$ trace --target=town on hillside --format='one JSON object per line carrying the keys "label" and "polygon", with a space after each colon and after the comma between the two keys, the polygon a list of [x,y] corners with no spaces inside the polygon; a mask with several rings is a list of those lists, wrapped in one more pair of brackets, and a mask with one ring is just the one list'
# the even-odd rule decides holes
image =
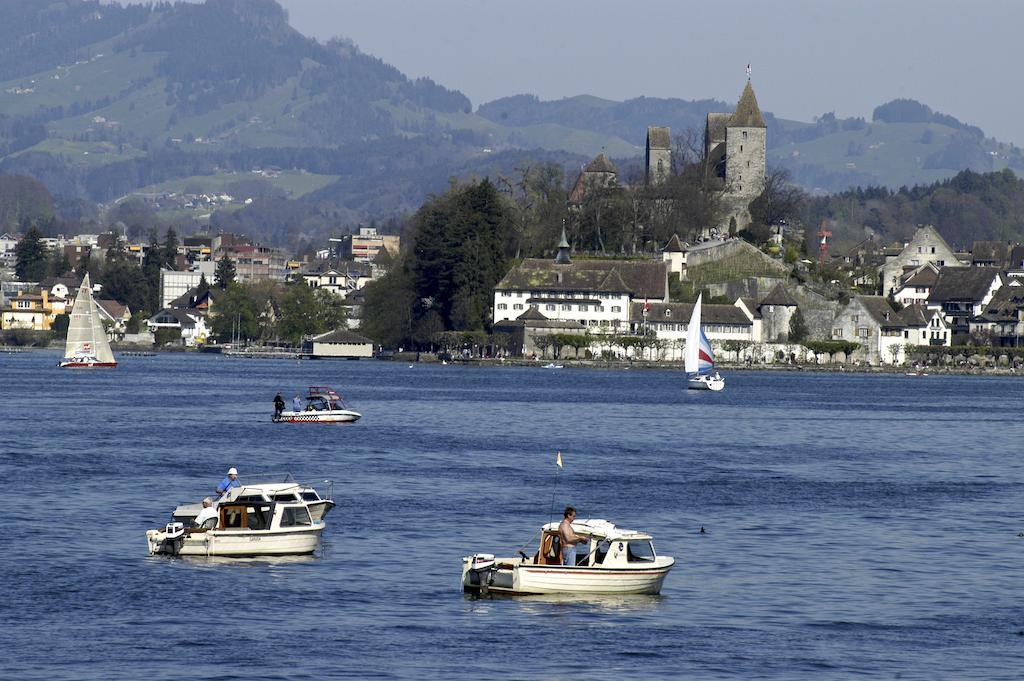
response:
{"label": "town on hillside", "polygon": [[[793,203],[773,213],[765,205],[779,205],[779,178],[766,168],[766,127],[749,79],[732,113],[708,113],[703,139],[689,159],[666,127],[649,126],[641,176],[627,182],[603,153],[584,166],[541,227],[532,231],[512,183],[470,182],[429,203],[412,219],[404,236],[363,227],[298,255],[231,233],[151,234],[148,239],[129,239],[119,230],[47,237],[27,221],[21,231],[0,235],[0,329],[4,344],[41,344],[66,332],[68,315],[87,272],[110,341],[144,347],[279,349],[322,356],[363,357],[394,350],[413,350],[476,357],[681,361],[694,300],[703,292],[703,328],[723,360],[752,365],[813,362],[855,363],[868,366],[968,362],[981,355],[1015,368],[1023,357],[1014,353],[1024,332],[1024,244],[981,239],[956,250],[930,225],[919,225],[910,240],[886,245],[871,237],[840,253],[830,246],[831,232],[826,221],[809,241]],[[686,185],[684,175],[696,169],[697,184]],[[645,224],[659,219],[659,231]]]}

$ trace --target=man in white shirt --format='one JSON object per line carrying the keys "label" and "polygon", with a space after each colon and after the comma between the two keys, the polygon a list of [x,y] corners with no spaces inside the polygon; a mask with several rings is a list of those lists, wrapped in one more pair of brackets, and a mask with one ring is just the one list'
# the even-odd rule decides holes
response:
{"label": "man in white shirt", "polygon": [[[196,527],[203,527],[206,523],[208,530],[216,527],[219,516],[217,508],[213,505],[213,501],[209,496],[202,501],[203,507],[195,519],[195,523]],[[212,520],[212,524],[206,522]]]}

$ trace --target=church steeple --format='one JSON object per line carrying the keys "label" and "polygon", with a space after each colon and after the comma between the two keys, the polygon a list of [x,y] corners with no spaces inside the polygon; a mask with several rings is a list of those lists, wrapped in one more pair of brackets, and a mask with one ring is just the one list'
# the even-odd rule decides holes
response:
{"label": "church steeple", "polygon": [[555,259],[555,264],[570,264],[570,254],[569,256],[570,247],[566,237],[565,228],[563,222],[560,241],[557,247],[558,249]]}

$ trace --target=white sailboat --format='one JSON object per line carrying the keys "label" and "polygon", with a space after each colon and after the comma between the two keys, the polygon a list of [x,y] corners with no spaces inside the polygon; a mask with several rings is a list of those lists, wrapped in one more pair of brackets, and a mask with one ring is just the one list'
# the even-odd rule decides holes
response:
{"label": "white sailboat", "polygon": [[89,275],[86,273],[71,312],[67,336],[64,360],[59,363],[60,368],[73,368],[116,367],[117,363],[113,357],[96,303],[93,298]]}
{"label": "white sailboat", "polygon": [[725,381],[714,369],[714,358],[712,348],[701,326],[701,316],[702,294],[699,294],[687,329],[687,338],[685,348],[685,368],[688,379],[688,388],[693,389],[717,391],[723,390],[725,386]]}

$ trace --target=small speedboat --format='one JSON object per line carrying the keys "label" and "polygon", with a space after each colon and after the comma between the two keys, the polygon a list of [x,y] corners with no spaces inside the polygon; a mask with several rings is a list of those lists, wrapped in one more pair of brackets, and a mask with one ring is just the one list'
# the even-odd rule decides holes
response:
{"label": "small speedboat", "polygon": [[550,363],[545,365],[541,368],[548,369],[563,369],[563,364]]}
{"label": "small speedboat", "polygon": [[162,529],[151,529],[146,532],[149,553],[177,556],[236,557],[298,555],[312,554],[320,545],[320,537],[325,525],[323,520],[314,520],[310,511],[310,504],[293,491],[290,498],[278,497],[278,489],[263,489],[248,485],[238,488],[229,498],[218,502],[216,522],[211,519],[212,527],[188,527],[185,521],[176,519],[169,523]]}
{"label": "small speedboat", "polygon": [[361,414],[350,408],[341,395],[333,389],[327,386],[309,386],[305,400],[306,404],[302,411],[286,410],[277,415],[273,415],[273,421],[279,423],[338,423],[353,422],[361,418]]}
{"label": "small speedboat", "polygon": [[465,592],[482,594],[493,593],[518,595],[571,593],[588,594],[659,594],[665,577],[676,562],[672,557],[657,555],[650,534],[619,528],[605,519],[575,520],[572,524],[574,533],[589,540],[586,544],[579,544],[576,565],[562,565],[557,522],[542,526],[539,549],[532,557],[520,552],[519,557],[496,557],[492,554],[480,553],[464,557],[462,561],[462,581]]}

